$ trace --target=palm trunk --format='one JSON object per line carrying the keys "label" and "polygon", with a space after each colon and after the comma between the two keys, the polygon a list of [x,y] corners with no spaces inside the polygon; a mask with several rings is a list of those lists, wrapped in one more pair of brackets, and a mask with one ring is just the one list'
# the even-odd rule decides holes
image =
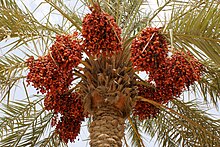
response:
{"label": "palm trunk", "polygon": [[112,106],[108,106],[110,105],[103,107],[99,108],[94,112],[92,124],[91,122],[89,130],[90,134],[90,146],[93,147],[122,147],[122,142],[121,140],[124,135],[124,124],[125,120],[122,116],[121,112],[117,109]]}

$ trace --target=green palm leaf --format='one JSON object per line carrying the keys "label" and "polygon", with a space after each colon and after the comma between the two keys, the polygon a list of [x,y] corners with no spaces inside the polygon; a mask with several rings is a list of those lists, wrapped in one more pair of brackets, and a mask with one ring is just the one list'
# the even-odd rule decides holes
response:
{"label": "green palm leaf", "polygon": [[199,89],[196,88],[197,91],[201,90],[205,100],[206,101],[210,100],[206,97],[210,97],[212,102],[217,106],[220,97],[219,96],[220,87],[219,83],[220,79],[220,38],[219,33],[220,29],[220,18],[218,17],[220,14],[219,8],[220,4],[215,1],[210,2],[195,2],[190,6],[186,6],[182,8],[173,10],[172,16],[167,26],[167,30],[168,30],[167,34],[172,44],[176,49],[180,49],[189,50],[194,56],[198,58],[198,59],[206,68],[203,78],[199,83]]}
{"label": "green palm leaf", "polygon": [[[1,82],[0,89],[0,93],[3,95],[10,91],[11,87],[16,84],[22,79],[26,77],[26,76],[23,75],[23,71],[25,67],[25,61],[23,59],[16,55],[7,55],[9,56],[5,56],[0,59],[0,84]],[[3,96],[0,101],[2,101],[3,100],[5,96]]]}
{"label": "green palm leaf", "polygon": [[145,121],[143,127],[145,128],[145,132],[149,133],[152,137],[156,135],[159,142],[163,146],[171,146],[169,145],[178,146],[219,146],[220,142],[219,136],[220,130],[218,126],[220,125],[220,120],[216,120],[215,118],[211,117],[209,113],[206,112],[206,110],[201,110],[198,108],[205,105],[194,101],[184,102],[177,100],[173,100],[171,103],[171,109],[163,106],[161,109],[162,113],[156,118]]}
{"label": "green palm leaf", "polygon": [[50,133],[52,113],[50,113],[46,112],[41,103],[42,99],[41,97],[41,99],[32,101],[33,102],[21,101],[14,101],[9,104],[10,105],[1,104],[3,105],[1,109],[0,110],[3,115],[0,119],[0,127],[1,125],[0,136],[1,140],[0,141],[0,146],[33,146],[37,144],[45,144],[46,147],[49,143],[53,145],[53,141],[56,144],[60,144],[60,140],[58,138],[54,133]]}
{"label": "green palm leaf", "polygon": [[134,117],[130,118],[130,116],[128,119],[126,131],[126,136],[128,136],[128,140],[130,140],[132,146],[135,146],[140,147],[144,146],[143,139],[145,138],[141,135],[143,134],[140,126],[140,122],[135,118]]}
{"label": "green palm leaf", "polygon": [[[44,36],[49,37],[49,36],[42,32],[48,32],[59,33],[58,29],[52,28],[51,26],[47,25],[42,25],[41,22],[36,19],[35,18],[28,8],[24,5],[25,9],[25,11],[20,8],[16,2],[17,1],[11,0],[8,1],[4,0],[0,2],[1,9],[0,22],[0,26],[1,30],[0,35],[0,40],[2,40],[9,37],[10,38],[18,37],[22,39],[19,40],[21,41],[25,38],[37,36],[40,37]],[[51,13],[50,11],[49,14]]]}

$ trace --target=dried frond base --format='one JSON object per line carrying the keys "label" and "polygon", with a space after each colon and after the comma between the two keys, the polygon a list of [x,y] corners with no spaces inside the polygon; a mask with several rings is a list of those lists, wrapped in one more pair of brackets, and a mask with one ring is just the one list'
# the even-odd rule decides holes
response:
{"label": "dried frond base", "polygon": [[83,63],[85,67],[82,69],[84,74],[82,76],[82,81],[80,84],[80,92],[84,98],[84,107],[91,115],[98,108],[108,104],[113,106],[119,109],[124,115],[125,118],[129,113],[132,107],[132,102],[134,98],[137,93],[136,86],[136,82],[134,70],[132,67],[132,64],[128,57],[123,55],[123,52],[113,56],[101,56],[97,59],[92,59],[92,57],[84,62]]}

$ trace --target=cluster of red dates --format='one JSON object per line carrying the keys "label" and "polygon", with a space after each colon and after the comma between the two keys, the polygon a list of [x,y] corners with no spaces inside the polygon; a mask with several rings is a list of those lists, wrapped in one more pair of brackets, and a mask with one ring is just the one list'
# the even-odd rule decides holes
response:
{"label": "cluster of red dates", "polygon": [[94,7],[96,8],[91,8],[92,12],[91,14],[88,14],[84,17],[82,27],[82,36],[84,37],[84,41],[83,46],[86,52],[90,54],[91,55],[96,55],[109,53],[110,54],[115,53],[121,50],[121,29],[116,23],[113,16],[101,11],[102,10],[98,7]]}
{"label": "cluster of red dates", "polygon": [[[150,100],[153,100],[158,103],[164,104],[176,97],[180,96],[181,93],[192,84],[200,79],[203,66],[189,53],[179,52],[169,53],[173,55],[168,56],[168,47],[166,39],[160,34],[160,30],[157,28],[145,28],[137,38],[133,40],[131,47],[131,58],[134,67],[140,71],[145,71],[149,76],[148,82],[151,83],[153,88],[149,87],[139,86],[139,93],[138,95]],[[137,115],[141,121],[150,117],[155,117],[159,111],[159,109],[153,105],[143,101],[137,101],[133,113],[136,117]]]}
{"label": "cluster of red dates", "polygon": [[[81,41],[77,39],[77,34],[76,31],[73,35],[69,35],[57,36],[55,42],[50,49],[48,54],[40,57],[36,60],[32,57],[27,60],[27,64],[29,69],[29,72],[27,76],[27,82],[32,84],[38,90],[43,94],[46,94],[44,101],[45,109],[48,110],[52,110],[54,114],[52,121],[52,125],[56,127],[56,131],[64,142],[72,141],[76,138],[80,130],[81,123],[84,119],[83,108],[80,96],[79,96],[78,92],[69,93],[69,89],[73,80],[74,80],[73,69],[75,67],[80,63],[82,56],[81,50],[82,50],[80,43]],[[58,114],[61,114],[60,118],[58,118]]]}

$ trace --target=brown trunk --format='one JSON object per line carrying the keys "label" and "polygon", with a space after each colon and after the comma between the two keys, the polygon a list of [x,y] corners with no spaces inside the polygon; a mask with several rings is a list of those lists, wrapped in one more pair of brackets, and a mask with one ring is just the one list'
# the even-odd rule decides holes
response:
{"label": "brown trunk", "polygon": [[93,120],[91,124],[90,125],[89,131],[90,133],[90,146],[93,147],[122,147],[122,142],[121,140],[124,135],[124,125],[125,119],[121,116],[123,116],[119,110],[118,109],[108,105],[108,106],[103,107],[96,109],[96,110],[93,115]]}

